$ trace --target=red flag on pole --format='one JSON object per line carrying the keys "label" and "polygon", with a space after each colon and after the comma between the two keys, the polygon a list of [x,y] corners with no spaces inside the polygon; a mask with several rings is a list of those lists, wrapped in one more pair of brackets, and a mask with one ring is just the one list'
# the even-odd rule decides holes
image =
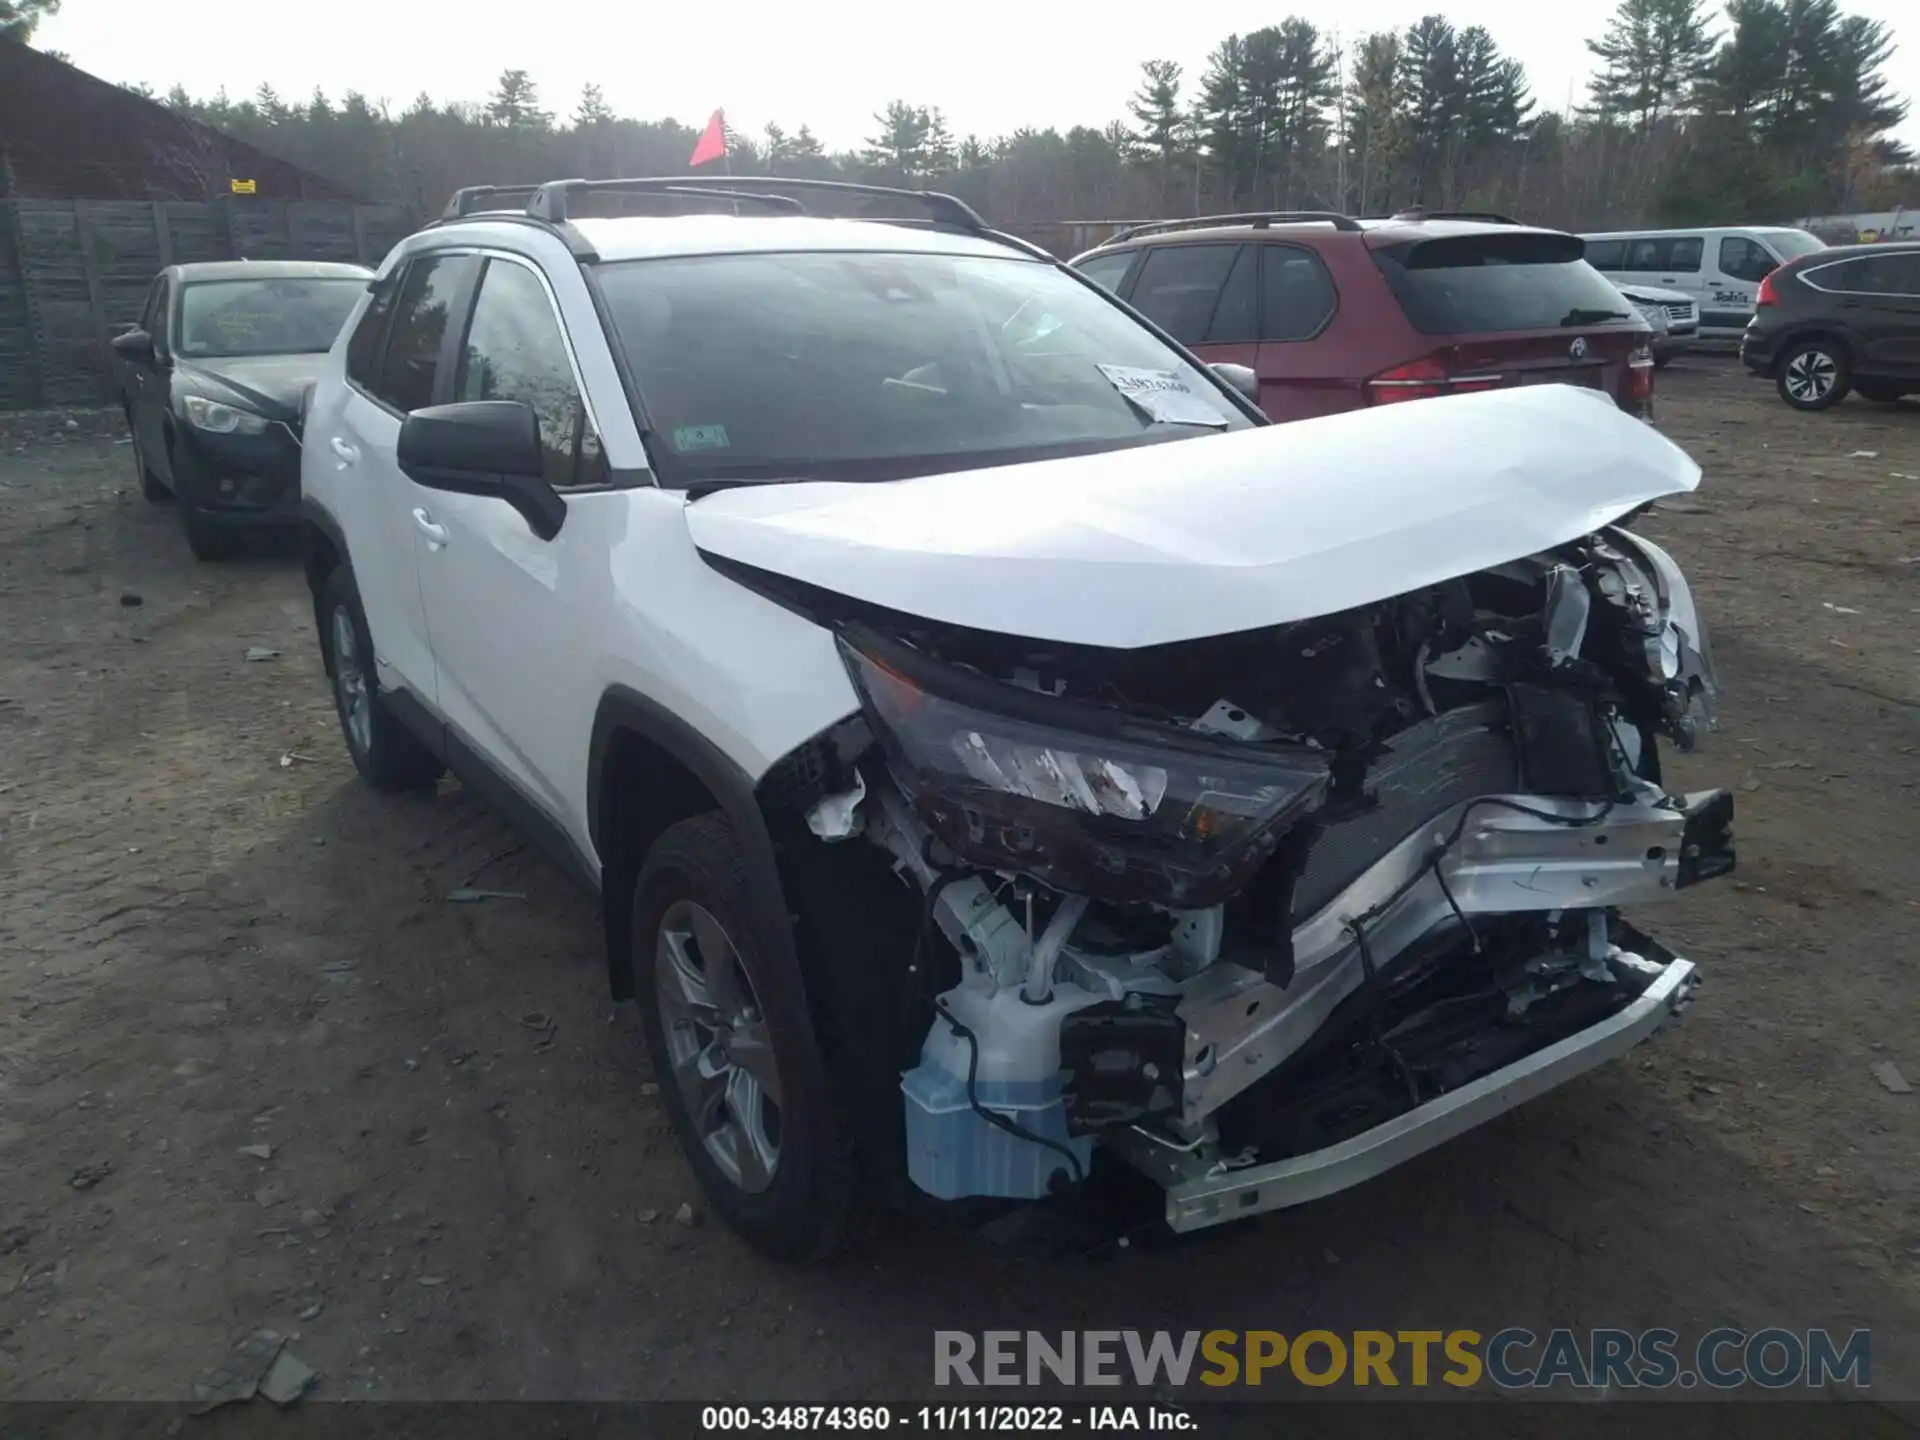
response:
{"label": "red flag on pole", "polygon": [[727,156],[726,136],[723,110],[715,110],[693,151],[689,163],[690,167],[695,167]]}

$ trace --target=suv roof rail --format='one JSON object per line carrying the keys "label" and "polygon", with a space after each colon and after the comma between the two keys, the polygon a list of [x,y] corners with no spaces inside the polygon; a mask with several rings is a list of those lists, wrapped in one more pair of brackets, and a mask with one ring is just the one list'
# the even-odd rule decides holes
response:
{"label": "suv roof rail", "polygon": [[986,231],[989,227],[981,216],[957,197],[939,192],[836,181],[774,176],[684,176],[680,177],[636,177],[598,180],[570,179],[551,181],[533,188],[525,210],[530,217],[554,224],[567,223],[573,204],[592,193],[665,194],[696,194],[724,200],[749,200],[796,213],[807,213],[802,200],[779,192],[786,190],[857,195],[908,201],[922,208],[930,221],[970,231]]}
{"label": "suv roof rail", "polygon": [[942,192],[798,177],[718,176],[638,177],[596,180],[570,179],[515,186],[475,185],[456,190],[436,226],[479,217],[543,227],[558,234],[577,257],[586,262],[597,258],[592,246],[569,221],[573,203],[593,193],[660,194],[760,205],[787,214],[808,214],[804,200],[781,191],[797,190],[805,194],[840,194],[909,202],[924,212],[921,216],[873,215],[847,217],[900,225],[948,227],[1000,243],[1036,259],[1058,264],[1058,258],[1033,242],[994,229],[977,211],[956,196]]}
{"label": "suv roof rail", "polygon": [[1326,223],[1341,231],[1356,231],[1361,228],[1357,220],[1341,212],[1325,211],[1273,211],[1212,215],[1150,222],[1125,229],[1103,243],[1110,244],[1148,234],[1166,233],[1191,229],[1240,225],[1259,229],[1281,224]]}
{"label": "suv roof rail", "polygon": [[442,214],[442,220],[456,220],[493,208],[487,203],[499,198],[518,196],[530,197],[540,186],[536,183],[525,185],[479,185],[463,187],[454,192]]}

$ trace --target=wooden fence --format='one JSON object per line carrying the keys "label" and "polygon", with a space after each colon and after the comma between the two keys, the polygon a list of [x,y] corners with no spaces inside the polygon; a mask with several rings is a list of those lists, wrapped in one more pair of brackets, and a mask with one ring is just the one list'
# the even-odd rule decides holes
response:
{"label": "wooden fence", "polygon": [[0,203],[0,411],[109,404],[114,396],[108,341],[137,322],[154,275],[167,264],[247,258],[334,260],[376,265],[415,225],[401,207],[332,201],[235,201],[208,202],[13,200]]}

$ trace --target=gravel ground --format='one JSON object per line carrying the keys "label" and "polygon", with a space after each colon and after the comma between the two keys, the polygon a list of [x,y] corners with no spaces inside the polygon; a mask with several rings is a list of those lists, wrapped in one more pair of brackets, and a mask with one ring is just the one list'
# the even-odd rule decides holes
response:
{"label": "gravel ground", "polygon": [[[953,1232],[891,1223],[842,1263],[806,1272],[771,1265],[700,1214],[630,1018],[609,1006],[591,906],[455,784],[407,802],[377,797],[354,781],[324,689],[297,558],[270,552],[217,568],[193,563],[171,514],[141,502],[116,417],[0,419],[0,1398],[173,1398],[250,1330],[277,1328],[322,1375],[315,1397],[836,1400],[919,1397],[931,1389],[932,1328],[1575,1327],[1872,1327],[1877,1394],[1920,1399],[1920,1093],[1893,1094],[1874,1075],[1889,1060],[1920,1086],[1915,934],[1920,934],[1920,404],[1797,415],[1720,359],[1686,359],[1661,375],[1661,423],[1707,470],[1701,493],[1648,519],[1703,592],[1726,685],[1723,731],[1676,766],[1681,783],[1738,788],[1742,870],[1641,921],[1703,965],[1708,982],[1684,1024],[1633,1055],[1338,1201],[1110,1262],[1032,1259]],[[525,898],[446,904],[460,885],[518,892]]]}

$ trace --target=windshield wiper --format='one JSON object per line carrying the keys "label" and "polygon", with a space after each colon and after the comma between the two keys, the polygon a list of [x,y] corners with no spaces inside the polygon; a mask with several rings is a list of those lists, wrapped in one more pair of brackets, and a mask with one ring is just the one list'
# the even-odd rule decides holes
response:
{"label": "windshield wiper", "polygon": [[1597,323],[1608,320],[1632,318],[1629,313],[1610,310],[1583,308],[1576,307],[1568,312],[1558,324],[1562,327]]}

